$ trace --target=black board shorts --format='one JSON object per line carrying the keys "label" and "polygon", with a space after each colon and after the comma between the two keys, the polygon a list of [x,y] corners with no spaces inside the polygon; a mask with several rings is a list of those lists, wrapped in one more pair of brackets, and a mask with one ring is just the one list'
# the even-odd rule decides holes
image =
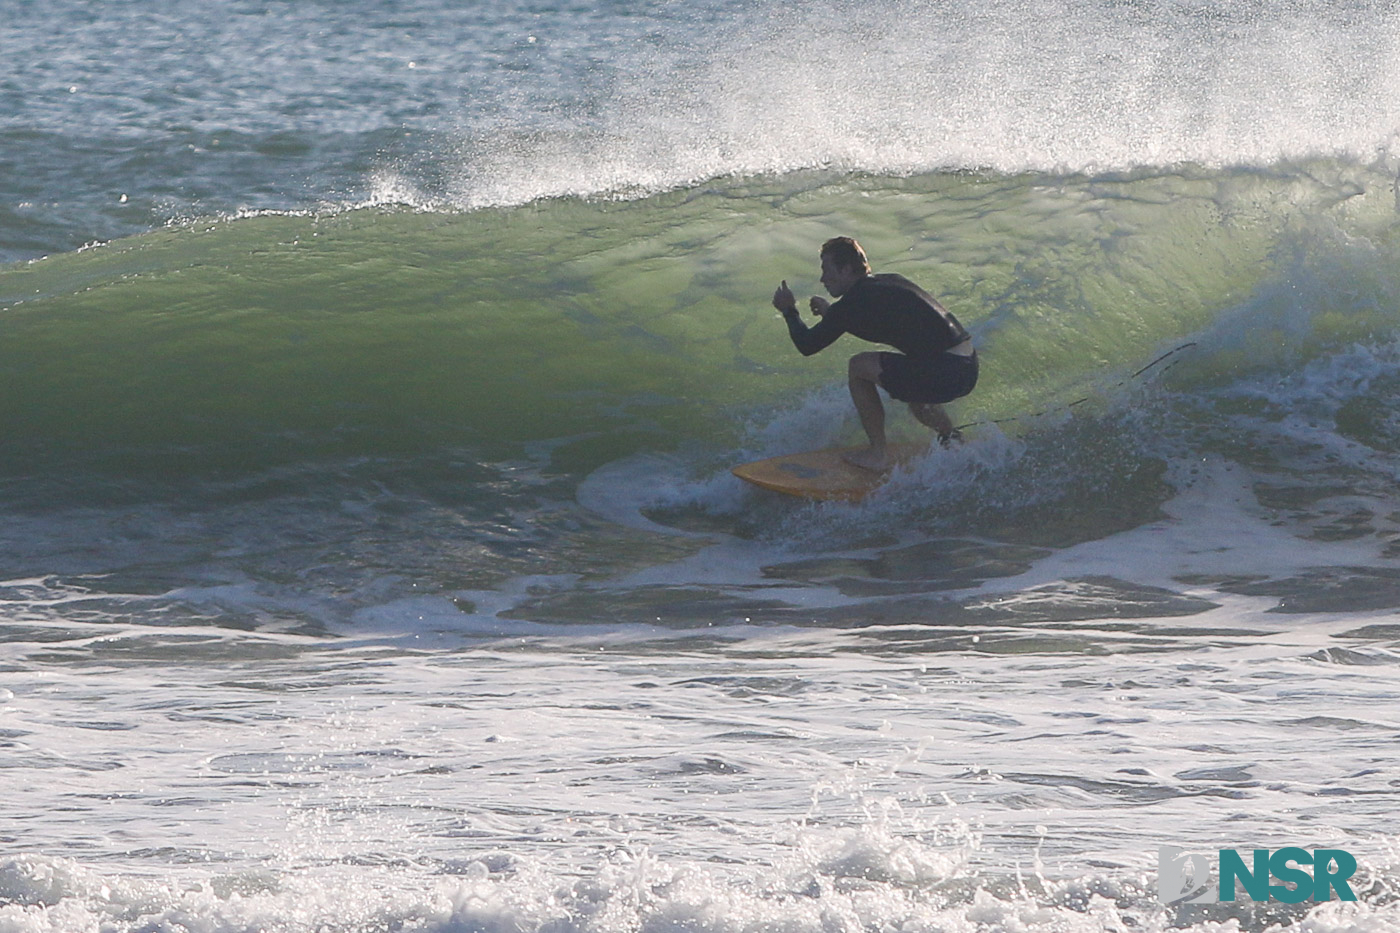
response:
{"label": "black board shorts", "polygon": [[908,403],[941,404],[966,396],[975,388],[978,376],[978,363],[975,351],[967,357],[945,352],[929,361],[915,360],[900,353],[880,352],[881,370],[878,382],[894,399]]}

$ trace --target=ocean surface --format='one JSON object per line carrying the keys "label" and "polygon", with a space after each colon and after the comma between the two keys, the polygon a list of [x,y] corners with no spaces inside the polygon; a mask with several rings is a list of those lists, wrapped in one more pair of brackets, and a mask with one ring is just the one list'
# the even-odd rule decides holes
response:
{"label": "ocean surface", "polygon": [[[0,933],[1153,933],[1381,933],[1400,929],[1400,11],[1384,0],[797,0],[501,0],[0,0]],[[903,273],[942,298],[978,341],[983,382],[951,410],[968,441],[918,459],[863,505],[809,504],[746,487],[728,473],[738,462],[860,438],[843,383],[853,337],[804,360],[768,301],[779,280],[817,295],[817,247],[839,233],[858,237],[878,270]],[[1356,856],[1355,902],[1164,904],[1156,861],[1161,850],[1335,848]],[[923,429],[892,407],[891,433],[913,440]]]}

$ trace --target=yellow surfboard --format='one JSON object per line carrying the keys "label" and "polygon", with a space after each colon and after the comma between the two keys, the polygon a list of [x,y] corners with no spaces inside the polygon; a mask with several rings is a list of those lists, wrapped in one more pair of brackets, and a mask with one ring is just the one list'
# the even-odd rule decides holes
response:
{"label": "yellow surfboard", "polygon": [[877,472],[857,467],[845,461],[841,455],[862,447],[834,448],[790,454],[736,466],[730,471],[737,477],[762,488],[789,495],[818,500],[860,501],[884,483],[895,466],[908,462],[928,451],[928,443],[891,444],[888,448],[894,465],[887,471]]}

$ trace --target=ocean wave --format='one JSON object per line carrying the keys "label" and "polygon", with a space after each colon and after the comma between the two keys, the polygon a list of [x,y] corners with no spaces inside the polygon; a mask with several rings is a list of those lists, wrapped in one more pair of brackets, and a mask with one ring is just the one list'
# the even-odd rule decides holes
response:
{"label": "ocean wave", "polygon": [[[533,514],[549,539],[573,534],[555,523],[560,497],[606,504],[594,512],[640,530],[677,529],[861,547],[894,520],[932,535],[979,527],[1021,547],[1064,547],[1150,524],[1185,487],[1183,466],[1225,460],[1253,469],[1264,507],[1308,536],[1386,541],[1396,533],[1382,503],[1400,469],[1387,398],[1399,378],[1392,177],[1388,166],[1325,160],[1270,169],[1190,170],[1078,176],[936,173],[900,179],[821,173],[740,180],[626,202],[562,199],[474,211],[374,208],[324,213],[259,213],[180,226],[0,271],[0,426],[8,440],[0,456],[10,502],[32,505],[157,496],[180,484],[214,482],[198,496],[273,501],[299,489],[313,515],[363,482],[385,482],[464,507],[487,529],[499,510]],[[964,450],[925,458],[862,507],[789,511],[753,497],[727,470],[739,461],[859,438],[844,392],[844,346],[807,360],[794,353],[768,298],[777,279],[816,292],[814,249],[834,232],[860,236],[878,268],[906,273],[939,296],[975,334],[984,368],[978,391],[953,408],[970,441]],[[485,535],[491,566],[522,573],[522,537]],[[897,436],[923,436],[896,405],[890,427]]]}

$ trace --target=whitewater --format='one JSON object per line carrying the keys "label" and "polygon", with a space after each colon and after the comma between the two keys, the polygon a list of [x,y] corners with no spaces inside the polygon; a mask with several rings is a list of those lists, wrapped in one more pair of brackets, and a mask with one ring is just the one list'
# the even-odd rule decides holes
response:
{"label": "whitewater", "polygon": [[[990,933],[994,931],[1376,933],[1400,928],[1394,745],[1400,726],[1400,417],[1400,11],[1377,0],[878,1],[865,3],[220,0],[0,3],[0,933],[683,933]],[[862,505],[805,503],[743,486],[728,469],[746,460],[859,439],[844,381],[852,338],[804,360],[768,300],[780,280],[817,295],[817,247],[834,234],[858,237],[877,270],[905,274],[939,298],[975,336],[983,371],[976,393],[950,407],[967,443],[914,460]],[[1162,894],[1159,850],[1340,849],[1356,857],[1355,900],[1188,903]],[[924,436],[906,412],[890,410],[896,439]]]}

